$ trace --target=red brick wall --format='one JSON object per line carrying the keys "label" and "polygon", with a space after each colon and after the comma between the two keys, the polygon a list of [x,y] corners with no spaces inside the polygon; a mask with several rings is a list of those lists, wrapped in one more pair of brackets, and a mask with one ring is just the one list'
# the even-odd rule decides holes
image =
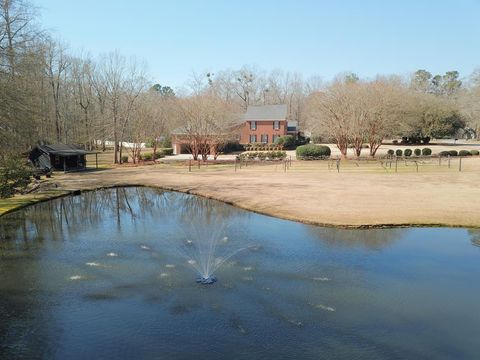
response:
{"label": "red brick wall", "polygon": [[250,130],[250,121],[246,121],[241,130],[241,134],[240,141],[241,144],[246,144],[250,143],[250,135],[256,135],[257,137],[256,142],[261,142],[261,135],[268,135],[268,143],[273,143],[273,135],[277,135],[282,136],[287,135],[287,120],[280,121],[280,126],[278,130],[273,129],[274,121],[257,121],[256,124],[257,125],[256,130]]}

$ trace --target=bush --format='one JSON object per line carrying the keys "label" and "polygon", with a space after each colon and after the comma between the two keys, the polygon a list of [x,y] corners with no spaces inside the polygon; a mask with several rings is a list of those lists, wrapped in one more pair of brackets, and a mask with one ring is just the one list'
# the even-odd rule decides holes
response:
{"label": "bush", "polygon": [[[235,141],[232,141],[228,142],[221,147],[221,152],[225,153],[226,154],[239,151],[245,151],[245,146]],[[173,154],[173,150],[172,148],[172,152]]]}
{"label": "bush", "polygon": [[168,156],[173,155],[173,148],[161,148],[160,151],[163,155]]}
{"label": "bush", "polygon": [[392,149],[389,149],[387,152],[387,153],[389,156],[393,156],[395,153],[396,152]]}
{"label": "bush", "polygon": [[470,151],[466,150],[460,150],[459,152],[459,156],[470,156],[473,154]]}
{"label": "bush", "polygon": [[450,156],[450,152],[448,151],[441,151],[439,154],[439,156],[446,157],[446,156]]}
{"label": "bush", "polygon": [[144,153],[139,156],[139,159],[145,161],[151,161],[153,158],[153,154],[151,153]]}
{"label": "bush", "polygon": [[470,151],[473,156],[477,156],[480,155],[480,152],[477,150],[472,150]]}
{"label": "bush", "polygon": [[414,150],[415,157],[416,156],[420,156],[422,153],[421,149],[418,149],[418,148]]}
{"label": "bush", "polygon": [[33,170],[24,163],[23,160],[16,158],[8,158],[0,160],[0,198],[4,198],[8,197],[13,196],[16,190],[26,188],[30,181],[33,174]]}
{"label": "bush", "polygon": [[402,156],[403,155],[403,151],[401,149],[397,149],[395,152],[396,156]]}
{"label": "bush", "polygon": [[453,156],[458,156],[458,152],[455,150],[451,150],[447,152],[450,154],[448,155]]}
{"label": "bush", "polygon": [[323,157],[327,157],[330,156],[331,152],[330,148],[328,146],[320,145],[306,144],[308,145],[304,145],[297,147],[296,152],[296,157],[299,159],[319,159]]}
{"label": "bush", "polygon": [[432,150],[429,148],[426,148],[422,149],[422,155],[427,156],[428,156],[432,154]]}
{"label": "bush", "polygon": [[392,143],[394,144],[398,144],[398,140],[393,140]]}
{"label": "bush", "polygon": [[[155,154],[155,159],[159,159],[165,157],[165,154],[161,151],[157,151]],[[152,155],[153,157],[153,154]]]}
{"label": "bush", "polygon": [[410,149],[405,149],[404,154],[406,157],[410,157],[412,154],[412,150]]}
{"label": "bush", "polygon": [[286,158],[287,156],[286,152],[284,151],[277,151],[276,154],[276,158],[281,160]]}
{"label": "bush", "polygon": [[279,145],[283,145],[283,148],[288,149],[294,149],[296,145],[295,137],[291,135],[285,135],[287,136],[282,136],[276,139],[275,144]]}
{"label": "bush", "polygon": [[261,160],[265,160],[267,156],[267,153],[265,152],[259,152],[257,155],[258,159]]}
{"label": "bush", "polygon": [[127,155],[123,155],[121,158],[121,163],[128,163],[129,157]]}

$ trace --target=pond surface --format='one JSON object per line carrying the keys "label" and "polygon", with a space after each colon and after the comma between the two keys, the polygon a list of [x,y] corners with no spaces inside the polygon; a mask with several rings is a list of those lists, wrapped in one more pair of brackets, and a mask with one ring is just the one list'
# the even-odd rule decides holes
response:
{"label": "pond surface", "polygon": [[[145,188],[119,188],[88,193],[35,205],[0,218],[0,359],[59,359],[111,358],[116,359],[315,359],[330,358],[363,359],[480,358],[480,231],[464,229],[436,229],[340,230],[310,226],[251,213],[222,203],[193,196]],[[204,239],[218,239],[206,244],[215,248],[215,258],[226,261],[215,271],[218,281],[212,285],[197,284],[195,268],[204,256],[212,256],[198,251]]]}

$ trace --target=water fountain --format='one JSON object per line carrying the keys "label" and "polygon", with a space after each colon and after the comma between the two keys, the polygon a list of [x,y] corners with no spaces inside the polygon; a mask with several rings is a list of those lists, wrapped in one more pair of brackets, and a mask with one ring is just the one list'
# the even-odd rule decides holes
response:
{"label": "water fountain", "polygon": [[231,241],[227,234],[227,226],[224,218],[217,214],[213,213],[206,217],[201,217],[194,213],[188,217],[188,221],[184,222],[182,227],[178,229],[180,234],[182,234],[182,241],[176,244],[177,251],[196,272],[197,274],[196,282],[203,285],[212,285],[218,280],[215,274],[219,268],[235,255],[249,247],[243,246],[236,241]]}

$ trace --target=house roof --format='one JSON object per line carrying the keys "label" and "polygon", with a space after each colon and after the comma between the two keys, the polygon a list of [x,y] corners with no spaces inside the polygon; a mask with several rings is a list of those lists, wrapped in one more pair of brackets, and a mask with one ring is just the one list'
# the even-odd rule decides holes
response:
{"label": "house roof", "polygon": [[272,105],[252,106],[248,106],[247,111],[244,116],[244,120],[266,121],[277,120],[285,120],[287,117],[287,105]]}
{"label": "house roof", "polygon": [[40,145],[36,147],[41,151],[49,154],[66,156],[75,155],[84,155],[88,153],[90,153],[76,145],[66,144],[54,144],[52,145]]}

